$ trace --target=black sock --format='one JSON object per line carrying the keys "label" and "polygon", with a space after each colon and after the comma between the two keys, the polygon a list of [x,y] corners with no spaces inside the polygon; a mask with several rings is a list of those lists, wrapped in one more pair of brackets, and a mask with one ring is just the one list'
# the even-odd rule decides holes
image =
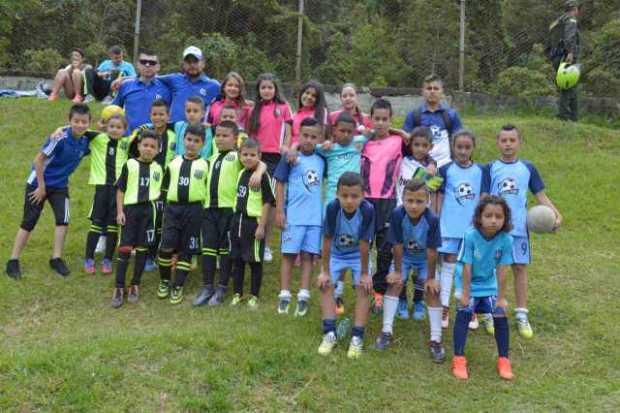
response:
{"label": "black sock", "polygon": [[118,263],[116,271],[116,288],[125,288],[126,272],[128,267],[130,256],[130,252],[119,252],[118,257]]}
{"label": "black sock", "polygon": [[214,281],[217,264],[217,257],[214,255],[206,255],[202,255],[202,257],[203,285],[213,285]]}
{"label": "black sock", "polygon": [[234,262],[233,269],[234,293],[241,295],[243,294],[244,273],[245,267],[245,262],[240,259],[235,259]]}
{"label": "black sock", "polygon": [[177,262],[176,267],[176,271],[174,285],[176,287],[182,287],[184,284],[189,273],[191,269],[191,258],[184,260],[186,259],[181,259]]}
{"label": "black sock", "polygon": [[499,357],[508,357],[509,351],[509,329],[508,322],[506,317],[494,317],[493,319],[494,325],[495,333],[494,333],[498,351]]}
{"label": "black sock", "polygon": [[260,289],[262,281],[263,269],[262,262],[253,262],[248,265],[250,265],[251,273],[251,294],[257,297],[259,296]]}
{"label": "black sock", "polygon": [[99,238],[101,234],[101,227],[95,225],[91,225],[90,229],[87,235],[85,254],[85,258],[90,259],[94,259],[95,251]]}
{"label": "black sock", "polygon": [[351,333],[352,337],[358,337],[361,339],[363,339],[365,331],[365,327],[361,326],[354,326],[352,329]]}
{"label": "black sock", "polygon": [[117,246],[118,234],[118,225],[108,225],[107,229],[106,248],[104,257],[107,259],[112,260],[114,255],[114,252]]}
{"label": "black sock", "polygon": [[159,251],[159,264],[160,276],[161,280],[166,280],[170,281],[171,277],[172,256],[172,252]]}
{"label": "black sock", "polygon": [[140,285],[142,275],[144,270],[147,254],[147,248],[137,248],[136,250],[133,277],[131,283],[133,285]]}
{"label": "black sock", "polygon": [[323,334],[326,334],[330,332],[334,332],[335,334],[336,328],[336,319],[324,319],[322,320],[323,330]]}
{"label": "black sock", "polygon": [[223,287],[227,287],[231,276],[231,272],[232,262],[228,255],[220,255],[220,278],[219,285]]}
{"label": "black sock", "polygon": [[454,356],[463,356],[468,332],[468,325],[472,317],[472,313],[467,311],[457,311],[456,320],[454,326],[453,336],[454,346]]}

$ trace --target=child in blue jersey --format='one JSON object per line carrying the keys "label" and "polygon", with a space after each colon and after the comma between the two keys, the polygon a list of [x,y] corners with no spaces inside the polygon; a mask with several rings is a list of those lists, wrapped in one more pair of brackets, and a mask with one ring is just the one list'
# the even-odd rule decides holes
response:
{"label": "child in blue jersey", "polygon": [[442,343],[442,337],[441,318],[442,310],[439,299],[439,284],[435,278],[435,270],[437,259],[437,249],[441,244],[441,237],[439,220],[428,207],[430,192],[423,180],[413,179],[406,184],[403,193],[403,204],[394,210],[390,219],[388,240],[392,246],[394,259],[390,268],[390,272],[386,278],[387,287],[383,300],[383,328],[375,343],[375,347],[379,350],[383,350],[390,346],[392,339],[394,318],[397,310],[400,292],[410,273],[415,270],[419,279],[424,283],[430,324],[430,336],[429,349],[434,362],[443,362],[445,358],[445,353]]}
{"label": "child in blue jersey", "polygon": [[[466,130],[460,130],[453,135],[451,149],[452,161],[439,169],[439,174],[443,179],[437,198],[436,210],[439,212],[442,237],[442,245],[439,249],[442,259],[440,274],[441,296],[441,302],[443,307],[442,322],[442,327],[447,328],[449,324],[449,304],[454,272],[457,256],[465,231],[471,226],[474,211],[479,202],[480,198],[489,192],[489,178],[486,168],[472,161],[472,157],[476,142],[476,138],[473,132]],[[485,316],[482,321],[487,331],[492,334],[492,320]],[[476,330],[478,323],[475,314],[469,327]]]}
{"label": "child in blue jersey", "polygon": [[[177,138],[176,145],[176,151],[177,155],[183,155],[185,152],[184,141],[185,131],[189,126],[198,125],[202,125],[205,118],[205,105],[203,99],[199,96],[190,96],[185,103],[185,110],[186,120],[175,122],[174,129]],[[200,154],[200,158],[207,159],[213,154],[213,140],[211,128],[205,128],[205,137],[204,144]]]}
{"label": "child in blue jersey", "polygon": [[512,212],[512,227],[514,263],[512,267],[513,272],[516,297],[515,315],[519,332],[524,338],[530,338],[534,335],[528,319],[527,300],[528,290],[527,266],[531,261],[529,238],[527,227],[527,198],[528,190],[536,197],[539,203],[548,206],[555,212],[556,217],[555,228],[559,227],[562,221],[562,216],[554,205],[544,192],[544,184],[536,168],[528,161],[519,159],[518,155],[522,140],[519,130],[514,125],[505,125],[498,134],[496,140],[497,146],[501,153],[501,158],[489,164],[490,184],[490,194],[500,196],[506,200]]}
{"label": "child in blue jersey", "polygon": [[467,362],[464,353],[469,323],[473,313],[493,313],[494,332],[499,356],[497,366],[500,377],[510,381],[513,377],[510,361],[508,357],[509,347],[509,329],[506,317],[507,302],[505,296],[507,266],[513,264],[512,251],[512,238],[509,234],[511,227],[511,212],[506,201],[496,196],[486,196],[478,204],[474,213],[473,227],[466,231],[459,253],[455,276],[455,296],[457,300],[457,312],[453,335],[454,355],[452,362],[452,372],[455,377],[463,380],[468,379]]}
{"label": "child in blue jersey", "polygon": [[63,129],[63,134],[60,138],[49,137],[33,161],[31,171],[27,181],[24,202],[24,215],[15,239],[11,256],[6,265],[6,272],[9,277],[16,279],[21,278],[21,271],[19,263],[19,258],[42,212],[45,200],[49,202],[53,210],[56,223],[52,256],[49,263],[54,271],[63,276],[69,275],[70,271],[61,257],[63,252],[65,239],[69,222],[69,195],[68,188],[70,175],[74,172],[83,157],[89,154],[89,142],[97,133],[87,132],[91,119],[90,110],[86,104],[74,104],[69,111],[69,127]]}
{"label": "child in blue jersey", "polygon": [[286,157],[282,158],[274,173],[274,177],[277,182],[276,191],[276,224],[283,230],[281,236],[281,250],[282,254],[281,269],[281,290],[279,296],[278,314],[288,313],[288,309],[291,299],[290,282],[295,256],[301,253],[301,287],[297,297],[298,301],[294,316],[303,316],[307,314],[310,295],[310,282],[313,256],[320,256],[322,215],[321,187],[325,167],[324,160],[318,155],[314,153],[315,146],[322,133],[322,128],[319,122],[313,118],[305,118],[301,124],[299,142],[299,153],[295,165],[291,166]]}
{"label": "child in blue jersey", "polygon": [[321,291],[321,299],[323,339],[318,351],[322,355],[330,354],[336,343],[336,303],[333,296],[334,284],[339,281],[343,273],[349,269],[352,273],[352,279],[356,294],[355,315],[347,357],[354,359],[360,357],[363,349],[363,338],[368,317],[372,287],[372,280],[369,274],[369,245],[374,236],[374,210],[373,205],[363,199],[363,184],[360,174],[352,172],[344,172],[337,182],[337,199],[330,202],[327,207],[323,228],[324,232],[322,251],[322,267],[317,283]]}

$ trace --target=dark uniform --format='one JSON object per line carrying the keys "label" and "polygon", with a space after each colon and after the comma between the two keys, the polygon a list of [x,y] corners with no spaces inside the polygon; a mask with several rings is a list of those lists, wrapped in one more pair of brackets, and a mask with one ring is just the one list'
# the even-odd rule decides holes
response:
{"label": "dark uniform", "polygon": [[161,166],[155,162],[146,163],[133,159],[129,159],[122,169],[121,174],[116,185],[118,189],[124,193],[124,204],[125,224],[122,229],[119,251],[119,263],[117,268],[116,281],[117,288],[125,288],[125,276],[132,248],[136,248],[136,261],[131,285],[139,285],[142,273],[144,269],[148,247],[155,242],[155,203],[159,200],[161,187],[163,179],[163,172]]}

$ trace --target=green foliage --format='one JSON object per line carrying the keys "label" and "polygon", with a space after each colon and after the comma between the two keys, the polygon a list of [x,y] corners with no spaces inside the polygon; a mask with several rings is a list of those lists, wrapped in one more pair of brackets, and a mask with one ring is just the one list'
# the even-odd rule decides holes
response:
{"label": "green foliage", "polygon": [[41,50],[26,50],[23,54],[23,60],[28,63],[27,70],[31,72],[52,75],[60,68],[65,60],[55,49],[43,49]]}
{"label": "green foliage", "polygon": [[586,79],[585,83],[589,92],[599,96],[616,96],[620,95],[620,18],[610,21],[599,30],[593,37],[593,46],[591,56],[585,61]]}
{"label": "green foliage", "polygon": [[546,75],[540,72],[525,67],[513,66],[501,72],[498,76],[495,92],[500,95],[508,95],[522,97],[529,97],[553,95],[555,92],[555,88],[552,82],[550,82]]}

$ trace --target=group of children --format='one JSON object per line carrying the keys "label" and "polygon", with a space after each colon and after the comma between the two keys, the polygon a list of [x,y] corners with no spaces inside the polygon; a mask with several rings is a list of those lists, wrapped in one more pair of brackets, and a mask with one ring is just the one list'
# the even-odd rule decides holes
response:
{"label": "group of children", "polygon": [[[414,318],[423,319],[427,311],[430,325],[429,351],[434,362],[444,362],[443,328],[447,328],[453,277],[457,302],[452,370],[456,378],[468,378],[464,348],[468,329],[477,327],[476,312],[487,330],[495,335],[499,352],[498,371],[502,378],[511,379],[505,288],[506,267],[511,264],[515,278],[517,326],[524,337],[533,336],[527,315],[527,267],[530,257],[526,220],[528,190],[555,211],[559,227],[562,217],[544,192],[544,185],[534,165],[517,157],[523,139],[517,127],[505,125],[496,137],[501,158],[485,167],[472,161],[477,138],[471,131],[460,129],[448,140],[451,159],[440,166],[431,156],[434,140],[430,127],[418,126],[409,133],[392,128],[392,109],[388,100],[376,99],[368,117],[358,108],[355,87],[347,83],[341,91],[342,109],[329,114],[320,83],[311,81],[301,89],[298,112],[292,113],[271,73],[258,76],[255,104],[246,100],[242,76],[232,72],[222,81],[221,98],[206,109],[201,98],[189,98],[185,104],[186,120],[169,125],[168,107],[162,100],[152,102],[150,123],[127,135],[123,111],[108,111],[100,124],[101,132],[89,132],[90,114],[87,105],[76,104],[71,108],[68,127],[59,130],[49,138],[34,161],[26,189],[24,215],[6,271],[13,278],[21,277],[18,259],[47,199],[54,210],[57,223],[51,267],[64,276],[70,273],[61,257],[69,217],[68,178],[85,154],[92,153],[90,183],[96,186],[83,270],[95,274],[94,249],[103,232],[108,236],[101,272],[111,274],[113,253],[119,251],[112,307],[138,301],[141,277],[149,256],[158,260],[160,278],[157,296],[174,304],[183,302],[185,282],[197,255],[202,257],[203,288],[192,303],[197,306],[223,304],[231,275],[234,286],[231,306],[242,303],[245,263],[251,269],[251,292],[246,305],[257,308],[264,261],[270,261],[269,240],[273,223],[281,229],[281,263],[278,314],[287,314],[292,300],[291,283],[296,265],[300,267],[301,279],[294,314],[302,318],[309,310],[312,271],[321,261],[318,279],[323,332],[319,354],[329,354],[337,343],[337,316],[344,313],[344,275],[350,271],[356,298],[348,357],[357,358],[362,354],[364,333],[371,308],[383,316],[382,328],[374,347],[385,351],[393,341],[394,317],[409,318],[406,284],[414,276]],[[135,255],[134,274],[127,289],[126,274],[131,255]],[[424,85],[442,90],[441,80],[429,76]],[[372,272],[371,248],[376,248],[376,271]],[[215,281],[219,262],[219,281]]]}

